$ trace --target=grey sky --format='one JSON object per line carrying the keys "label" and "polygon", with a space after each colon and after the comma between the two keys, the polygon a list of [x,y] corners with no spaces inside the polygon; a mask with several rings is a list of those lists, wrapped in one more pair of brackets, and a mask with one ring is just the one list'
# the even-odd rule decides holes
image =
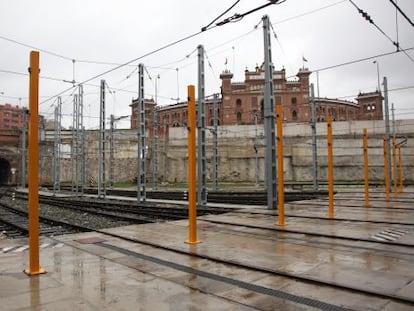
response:
{"label": "grey sky", "polygon": [[[0,104],[6,103],[17,104],[27,105],[28,87],[28,77],[8,72],[27,73],[30,48],[5,40],[7,38],[57,54],[63,57],[41,52],[41,75],[59,80],[42,79],[40,87],[41,104],[40,111],[49,118],[53,118],[53,107],[55,100],[49,97],[71,88],[71,84],[61,81],[73,79],[72,59],[75,59],[75,81],[81,82],[123,63],[142,56],[163,46],[197,32],[235,2],[235,0],[205,0],[147,1],[125,0],[118,1],[76,0],[70,1],[42,0],[36,1],[24,0],[12,1],[0,2],[0,42]],[[250,15],[237,22],[214,28],[190,39],[142,59],[89,82],[85,87],[85,124],[92,128],[98,127],[99,88],[99,79],[105,79],[110,88],[116,91],[107,95],[107,114],[123,115],[130,114],[129,104],[137,91],[137,79],[136,66],[140,61],[146,65],[145,93],[147,97],[155,97],[155,81],[158,74],[158,100],[161,105],[174,103],[173,98],[185,99],[187,84],[197,84],[197,45],[203,44],[206,51],[206,95],[221,91],[219,74],[226,68],[234,72],[234,81],[242,81],[245,68],[252,69],[263,62],[263,39],[261,19],[264,14],[269,15],[278,39],[272,38],[273,61],[276,69],[286,68],[288,76],[294,76],[299,68],[303,66],[302,56],[309,60],[305,64],[311,71],[397,50],[388,39],[362,17],[350,1],[328,0],[287,0],[279,5],[273,5]],[[322,71],[319,75],[320,96],[325,96],[353,100],[359,92],[375,91],[377,87],[377,68],[373,58],[365,61]],[[397,118],[414,118],[413,96],[414,92],[414,63],[403,52],[377,58],[381,77],[387,76],[390,90],[389,98],[395,105]],[[393,41],[397,40],[395,7],[387,0],[354,0]],[[401,48],[414,48],[414,29],[402,16],[398,15],[398,37]],[[267,0],[241,0],[236,7],[220,19],[248,11],[267,2]],[[72,89],[62,94],[65,127],[71,123],[71,97]],[[397,0],[398,5],[414,22],[414,2],[410,0]],[[311,81],[316,84],[316,73],[311,75]],[[129,127],[126,121],[118,127]],[[414,49],[408,53],[414,59]],[[110,64],[98,64],[94,62],[114,63]]]}

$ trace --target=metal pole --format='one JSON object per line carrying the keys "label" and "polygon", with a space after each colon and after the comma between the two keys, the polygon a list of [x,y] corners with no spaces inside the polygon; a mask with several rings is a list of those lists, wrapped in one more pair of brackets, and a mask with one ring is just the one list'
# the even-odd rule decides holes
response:
{"label": "metal pole", "polygon": [[391,155],[390,127],[389,109],[388,98],[388,93],[387,78],[385,77],[383,78],[384,92],[384,97],[385,117],[385,129],[386,133],[387,153],[387,163],[388,167],[387,168],[388,176],[388,180],[391,181],[392,180]]}
{"label": "metal pole", "polygon": [[57,169],[56,173],[57,177],[57,181],[56,190],[60,191],[61,170],[60,159],[61,161],[61,131],[62,125],[61,127],[62,107],[62,101],[61,97],[58,97],[58,104],[57,109],[58,107],[58,111],[57,118],[58,116],[57,124],[58,126],[56,130],[57,132],[57,140],[58,144],[57,149],[57,158],[58,160],[56,169]]}
{"label": "metal pole", "polygon": [[198,49],[198,91],[197,114],[197,131],[198,135],[197,138],[198,142],[197,147],[197,169],[198,189],[197,193],[198,197],[198,206],[205,206],[207,203],[206,171],[206,143],[205,120],[205,83],[204,60],[204,47],[200,44],[197,49]]}
{"label": "metal pole", "polygon": [[39,113],[38,115],[39,103],[39,52],[33,50],[30,54],[30,85],[29,108],[30,112],[29,129],[29,152],[28,171],[29,193],[28,201],[29,217],[29,268],[24,271],[27,275],[37,275],[45,272],[46,271],[39,266],[39,199],[38,188],[39,184],[38,175],[38,153],[39,149],[38,142],[39,138],[38,133]]}
{"label": "metal pole", "polygon": [[85,157],[84,153],[85,149],[83,137],[84,137],[83,114],[83,85],[79,84],[78,105],[78,161],[77,165],[78,175],[78,185],[79,185],[82,196],[84,192],[85,178],[83,167],[84,167]]}
{"label": "metal pole", "polygon": [[363,145],[364,165],[364,171],[365,191],[365,207],[369,207],[369,175],[368,156],[368,143],[367,128],[363,128]]}
{"label": "metal pole", "polygon": [[254,112],[255,131],[254,145],[255,157],[255,186],[258,187],[259,183],[259,175],[258,170],[259,172],[258,161],[258,130],[257,126],[258,118],[257,112]]}
{"label": "metal pole", "polygon": [[383,141],[384,159],[384,168],[386,195],[386,201],[389,201],[390,199],[390,179],[388,157],[389,152],[388,149],[387,135],[385,134],[383,137]]}
{"label": "metal pole", "polygon": [[100,93],[100,119],[99,124],[100,122],[99,131],[99,158],[98,162],[99,162],[98,185],[98,198],[106,198],[106,191],[105,168],[105,84],[105,80],[101,80]]}
{"label": "metal pole", "polygon": [[191,244],[196,244],[201,242],[197,238],[197,226],[196,219],[197,215],[196,188],[196,144],[195,105],[195,88],[193,85],[189,85],[188,88],[188,115],[187,113],[188,122],[187,126],[188,130],[188,189],[189,211],[189,239],[184,242]]}
{"label": "metal pole", "polygon": [[72,167],[71,182],[71,186],[72,192],[77,192],[77,160],[78,152],[77,148],[78,140],[77,142],[78,132],[77,134],[78,126],[78,94],[74,94],[73,99],[73,103],[72,124],[72,134],[71,155],[71,163]]}
{"label": "metal pole", "polygon": [[58,136],[57,132],[58,124],[58,107],[56,106],[54,110],[54,139],[53,158],[53,173],[52,171],[53,177],[53,193],[55,196],[57,189],[57,173],[58,161],[59,161],[57,149],[58,149]]}
{"label": "metal pole", "polygon": [[282,115],[282,105],[276,105],[276,110],[277,132],[277,141],[278,163],[277,167],[278,171],[278,226],[284,226],[284,177],[283,154],[283,138]]}
{"label": "metal pole", "polygon": [[109,175],[110,189],[113,189],[114,185],[114,116],[112,113],[110,116],[110,137],[109,135],[110,143],[110,171]]}
{"label": "metal pole", "polygon": [[262,19],[263,23],[264,45],[265,84],[264,97],[264,119],[266,144],[265,163],[267,198],[268,209],[275,209],[277,204],[276,192],[277,188],[276,180],[277,176],[276,169],[276,157],[275,134],[275,122],[274,99],[273,74],[273,66],[271,58],[270,33],[269,29],[270,25],[268,16],[266,14]]}
{"label": "metal pole", "polygon": [[213,172],[214,190],[218,191],[218,94],[214,94],[213,103]]}
{"label": "metal pole", "polygon": [[328,176],[329,204],[328,217],[333,220],[334,214],[334,201],[333,197],[334,193],[333,162],[333,154],[332,133],[332,118],[330,115],[327,120],[327,134],[328,156]]}
{"label": "metal pole", "polygon": [[153,190],[157,190],[158,186],[158,111],[157,104],[158,106],[157,97],[158,90],[157,83],[158,85],[158,80],[160,76],[158,75],[156,80],[155,81],[155,104],[153,112],[153,178],[152,176],[153,182]]}
{"label": "metal pole", "polygon": [[392,138],[392,152],[393,170],[393,187],[394,197],[397,197],[398,188],[397,187],[397,172],[396,153],[396,147],[395,138]]}
{"label": "metal pole", "polygon": [[167,166],[168,165],[167,160],[168,160],[167,155],[167,144],[168,140],[167,133],[167,125],[164,119],[163,130],[164,135],[163,150],[164,155],[163,162],[163,178],[164,182],[167,182],[167,175],[168,171]]}
{"label": "metal pole", "polygon": [[391,104],[392,120],[392,136],[395,141],[396,136],[395,125],[395,116],[394,103]]}
{"label": "metal pole", "polygon": [[26,188],[26,173],[27,153],[27,148],[26,150],[27,144],[26,140],[27,130],[27,122],[28,110],[25,110],[23,116],[22,140],[22,145],[21,164],[21,186],[22,188]]}
{"label": "metal pole", "polygon": [[403,177],[402,162],[401,151],[401,147],[402,146],[398,145],[398,151],[399,167],[399,171],[400,187],[400,193],[404,192],[403,191]]}
{"label": "metal pole", "polygon": [[146,150],[145,115],[144,80],[144,66],[141,62],[138,69],[139,79],[138,109],[139,113],[138,125],[138,152],[137,175],[137,202],[146,201]]}
{"label": "metal pole", "polygon": [[318,180],[318,167],[317,146],[317,138],[316,127],[315,106],[314,86],[312,82],[310,86],[311,94],[311,118],[312,140],[312,146],[313,168],[313,191],[317,191],[319,187]]}

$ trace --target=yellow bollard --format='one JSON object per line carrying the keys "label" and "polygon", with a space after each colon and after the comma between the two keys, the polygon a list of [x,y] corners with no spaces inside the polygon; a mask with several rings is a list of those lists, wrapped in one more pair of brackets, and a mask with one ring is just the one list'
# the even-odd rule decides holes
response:
{"label": "yellow bollard", "polygon": [[38,112],[39,100],[39,51],[31,51],[30,56],[30,67],[29,104],[29,113],[30,111],[28,138],[28,177],[29,195],[28,199],[29,219],[29,269],[25,269],[24,272],[29,275],[38,275],[46,272],[39,264],[39,220],[38,183],[38,158],[38,128],[39,116]]}
{"label": "yellow bollard", "polygon": [[277,165],[278,173],[278,226],[284,226],[284,178],[283,155],[283,138],[282,115],[282,105],[276,105],[276,111],[277,133],[277,148],[278,156],[277,154],[278,166]]}
{"label": "yellow bollard", "polygon": [[196,126],[195,122],[196,118],[195,107],[195,88],[192,84],[187,87],[188,95],[188,120],[187,124],[188,128],[188,185],[189,215],[189,239],[185,241],[185,243],[192,244],[196,244],[201,242],[197,238],[197,226],[196,219],[197,215],[196,200],[196,131]]}
{"label": "yellow bollard", "polygon": [[392,152],[393,170],[393,184],[394,198],[397,197],[398,193],[397,182],[397,172],[396,153],[396,149],[395,138],[393,138],[392,141]]}
{"label": "yellow bollard", "polygon": [[367,128],[363,128],[363,144],[364,164],[364,171],[365,191],[365,207],[369,207],[369,175],[368,156],[368,145]]}
{"label": "yellow bollard", "polygon": [[334,214],[334,201],[333,197],[334,193],[334,188],[333,167],[333,155],[332,134],[332,117],[329,116],[327,119],[327,134],[328,156],[328,180],[329,200],[329,204],[328,217],[333,220]]}
{"label": "yellow bollard", "polygon": [[389,201],[390,199],[390,184],[388,168],[388,157],[387,138],[385,134],[383,137],[383,141],[384,159],[384,169],[385,179],[386,201]]}

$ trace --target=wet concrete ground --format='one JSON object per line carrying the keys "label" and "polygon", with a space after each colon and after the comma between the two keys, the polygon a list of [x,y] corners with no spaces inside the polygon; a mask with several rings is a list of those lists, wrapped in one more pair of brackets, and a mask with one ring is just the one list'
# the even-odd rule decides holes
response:
{"label": "wet concrete ground", "polygon": [[[277,213],[263,208],[243,208],[241,212],[218,215],[205,216],[198,219],[198,237],[202,242],[193,246],[183,242],[188,239],[188,221],[178,221],[160,224],[137,225],[94,232],[41,239],[40,264],[47,270],[47,274],[29,277],[22,272],[28,265],[27,240],[0,240],[0,310],[265,310],[414,310],[414,192],[407,188],[405,193],[387,203],[382,200],[372,200],[370,208],[363,208],[363,193],[338,193],[335,198],[335,218],[360,221],[328,220],[326,200],[285,204],[285,227],[277,227]],[[318,219],[297,217],[317,215]],[[389,240],[383,241],[385,232]]]}

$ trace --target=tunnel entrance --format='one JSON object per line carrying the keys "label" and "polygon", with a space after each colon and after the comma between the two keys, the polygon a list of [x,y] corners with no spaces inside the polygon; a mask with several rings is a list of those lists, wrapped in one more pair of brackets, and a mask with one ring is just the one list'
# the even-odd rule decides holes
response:
{"label": "tunnel entrance", "polygon": [[3,158],[0,158],[0,185],[3,185],[8,184],[10,177],[10,165],[9,161]]}

